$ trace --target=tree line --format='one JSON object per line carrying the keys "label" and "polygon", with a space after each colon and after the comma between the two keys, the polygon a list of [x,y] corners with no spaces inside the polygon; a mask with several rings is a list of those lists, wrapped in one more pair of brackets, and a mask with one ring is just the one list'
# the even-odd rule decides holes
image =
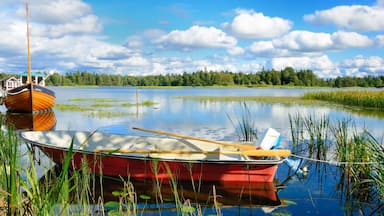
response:
{"label": "tree line", "polygon": [[310,70],[303,70],[295,71],[291,66],[279,71],[275,70],[265,70],[255,73],[237,73],[226,71],[200,71],[189,73],[160,75],[140,76],[118,75],[93,73],[85,71],[79,71],[63,74],[55,73],[47,78],[46,85],[57,86],[93,85],[100,86],[189,86],[277,86],[295,86],[318,87],[352,87],[356,86],[363,87],[384,87],[384,76],[348,77],[350,76],[324,79],[318,77]]}

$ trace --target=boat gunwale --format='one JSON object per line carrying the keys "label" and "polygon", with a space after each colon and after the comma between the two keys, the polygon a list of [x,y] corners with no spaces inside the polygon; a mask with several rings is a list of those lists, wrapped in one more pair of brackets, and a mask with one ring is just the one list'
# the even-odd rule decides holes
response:
{"label": "boat gunwale", "polygon": [[[157,157],[150,156],[150,154],[159,154],[157,153],[123,153],[113,152],[114,150],[110,152],[99,152],[95,151],[83,150],[76,148],[72,150],[75,153],[97,156],[108,157],[116,157],[124,159],[135,160],[154,160],[163,162],[186,163],[212,164],[222,164],[231,165],[229,164],[238,165],[268,165],[272,166],[277,165],[283,163],[286,159],[286,157],[277,157],[280,159],[254,159],[250,158],[246,160],[236,160],[214,159],[181,159],[179,158],[173,159]],[[68,147],[55,146],[51,144],[45,144],[41,142],[30,140],[22,135],[26,132],[21,132],[21,136],[25,141],[34,145],[40,148],[45,148],[57,150],[68,153]],[[150,138],[153,136],[137,136],[108,133],[109,135],[127,136],[134,137],[139,137]],[[163,139],[186,140],[186,139],[167,138],[157,137],[155,138]],[[81,131],[90,134],[92,136],[92,132]],[[77,132],[75,131],[65,131],[68,132]],[[98,132],[102,134],[107,134],[107,133],[104,133]],[[42,149],[43,153],[45,151]]]}

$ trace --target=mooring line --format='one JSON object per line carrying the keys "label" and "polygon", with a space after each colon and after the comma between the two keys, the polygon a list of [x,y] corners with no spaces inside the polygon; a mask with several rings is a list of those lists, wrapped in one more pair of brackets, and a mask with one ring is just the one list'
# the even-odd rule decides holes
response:
{"label": "mooring line", "polygon": [[361,165],[378,164],[384,164],[384,162],[378,162],[380,161],[374,162],[349,162],[341,161],[343,162],[335,161],[323,160],[319,159],[311,158],[294,154],[290,153],[292,154],[290,156],[310,161],[317,162],[325,163],[338,166],[343,165]]}

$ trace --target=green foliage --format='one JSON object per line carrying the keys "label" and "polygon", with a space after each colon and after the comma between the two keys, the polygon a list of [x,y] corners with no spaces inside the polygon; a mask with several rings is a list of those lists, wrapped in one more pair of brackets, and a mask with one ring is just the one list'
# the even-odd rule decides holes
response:
{"label": "green foliage", "polygon": [[[5,201],[7,205],[7,208],[9,215],[16,215],[21,214],[22,210],[19,208],[22,203],[22,197],[20,183],[22,180],[20,174],[21,165],[19,160],[20,154],[18,150],[18,138],[14,132],[12,127],[8,127],[8,132],[0,129],[0,173],[1,171],[0,180],[0,200]],[[0,127],[2,128],[2,123],[0,123]]]}
{"label": "green foliage", "polygon": [[[79,71],[63,74],[55,73],[47,78],[46,85],[57,86],[138,86],[142,87],[147,86],[237,86],[245,86],[247,87],[272,85],[275,86],[304,86],[309,87],[313,86],[320,87],[352,87],[356,86],[363,87],[384,87],[384,76],[349,77],[349,76],[333,78],[334,79],[324,79],[318,78],[314,72],[310,70],[296,70],[290,66],[280,71],[273,70],[265,70],[249,73],[242,73],[244,72],[235,73],[228,71],[198,71],[191,73],[186,72],[179,74],[156,75],[142,76],[117,75],[93,73],[85,71]],[[0,78],[5,78],[11,76],[11,74],[0,73]]]}

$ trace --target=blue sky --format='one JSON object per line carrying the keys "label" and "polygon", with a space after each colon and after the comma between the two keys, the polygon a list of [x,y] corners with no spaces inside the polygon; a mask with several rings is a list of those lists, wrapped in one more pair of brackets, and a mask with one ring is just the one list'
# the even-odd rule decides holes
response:
{"label": "blue sky", "polygon": [[[62,73],[86,70],[90,72],[129,75],[141,75],[176,74],[201,70],[226,71],[254,73],[263,69],[273,69],[280,70],[288,66],[298,69],[311,69],[320,77],[384,75],[384,0],[363,0],[359,1],[329,0],[325,1],[313,0],[231,0],[189,1],[155,0],[128,1],[114,0],[30,0],[32,70],[55,71]],[[0,0],[0,72],[18,73],[26,70],[26,44],[25,5],[24,0]]]}

